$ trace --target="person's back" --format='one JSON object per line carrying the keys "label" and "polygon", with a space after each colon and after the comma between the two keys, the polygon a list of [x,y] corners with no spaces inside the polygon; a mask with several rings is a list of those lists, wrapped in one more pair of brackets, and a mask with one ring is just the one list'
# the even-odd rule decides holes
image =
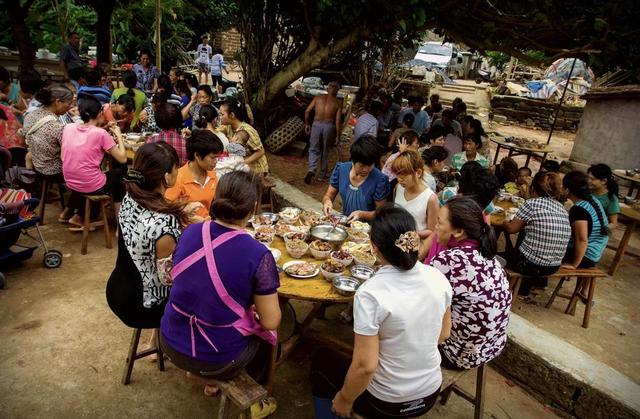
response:
{"label": "person's back", "polygon": [[372,317],[365,312],[373,300],[378,310],[376,314],[380,343],[379,365],[368,389],[374,396],[387,400],[391,398],[403,399],[414,399],[430,393],[440,386],[441,379],[440,368],[440,357],[437,350],[437,344],[444,314],[450,302],[450,287],[445,277],[436,269],[418,263],[409,271],[401,271],[390,265],[381,268],[374,277],[363,283],[357,292],[355,306],[361,311],[354,311],[354,332],[368,334],[372,329],[372,325],[360,319]]}
{"label": "person's back", "polygon": [[62,138],[61,154],[64,177],[68,187],[75,191],[83,193],[90,193],[99,189],[105,184],[106,177],[99,167],[106,151],[117,145],[107,131],[101,128],[85,124],[72,123],[65,126],[63,131]]}
{"label": "person's back", "polygon": [[101,79],[101,74],[96,70],[88,70],[85,77],[87,84],[86,86],[82,86],[78,89],[77,94],[78,100],[81,100],[88,95],[96,98],[102,104],[108,103],[111,100],[112,92],[108,90],[103,87],[99,86]]}
{"label": "person's back", "polygon": [[336,113],[341,109],[342,105],[342,101],[336,97],[328,94],[317,97],[316,101],[314,121],[326,121],[335,122],[336,117]]}

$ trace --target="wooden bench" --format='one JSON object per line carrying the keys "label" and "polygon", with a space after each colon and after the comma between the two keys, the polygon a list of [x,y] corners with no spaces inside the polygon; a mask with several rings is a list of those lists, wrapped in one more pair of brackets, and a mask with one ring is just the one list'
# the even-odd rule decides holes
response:
{"label": "wooden bench", "polygon": [[486,363],[476,368],[476,388],[474,396],[457,386],[457,382],[463,377],[472,373],[475,369],[467,370],[453,370],[441,368],[443,379],[441,390],[441,404],[445,405],[453,392],[474,405],[474,419],[482,418],[484,407],[484,392],[486,381]]}
{"label": "wooden bench", "polygon": [[[95,195],[83,194],[85,201],[85,207],[84,220],[82,228],[81,255],[87,254],[88,240],[88,236],[91,228],[99,227],[103,227],[105,239],[105,244],[106,248],[110,249],[113,247],[106,209],[110,204],[113,210],[113,201],[111,195]],[[91,222],[91,209],[93,203],[98,203],[100,209],[99,213],[101,220]]]}
{"label": "wooden bench", "polygon": [[251,419],[251,406],[267,397],[267,391],[254,380],[244,371],[241,374],[227,381],[216,381],[216,385],[220,389],[221,397],[217,419],[237,418]]}
{"label": "wooden bench", "polygon": [[[560,268],[557,272],[546,277],[549,279],[558,279],[559,281],[550,298],[544,308],[550,308],[556,297],[564,298],[570,300],[565,310],[565,314],[575,315],[576,306],[578,301],[585,303],[585,309],[583,317],[582,327],[588,328],[595,289],[596,279],[606,277],[606,273],[597,268],[585,269],[570,269]],[[506,269],[509,279],[513,296],[515,297],[522,281],[523,275]],[[576,285],[572,294],[561,294],[560,291],[565,282],[572,278],[576,278]],[[583,288],[588,288],[588,293],[584,297],[586,301],[582,301],[580,293]]]}

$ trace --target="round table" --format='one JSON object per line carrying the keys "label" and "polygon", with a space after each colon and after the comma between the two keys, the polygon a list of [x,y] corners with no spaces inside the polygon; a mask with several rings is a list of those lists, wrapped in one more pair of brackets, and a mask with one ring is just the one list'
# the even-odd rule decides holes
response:
{"label": "round table", "polygon": [[524,155],[527,156],[524,167],[528,167],[528,165],[532,156],[542,157],[542,162],[546,161],[547,154],[554,150],[547,146],[541,149],[523,146],[520,146],[512,142],[508,142],[500,138],[491,135],[490,140],[497,145],[496,151],[493,163],[493,165],[497,164],[500,151],[503,147],[508,150],[508,157]]}
{"label": "round table", "polygon": [[608,274],[613,276],[617,270],[621,262],[632,233],[635,228],[640,221],[640,211],[637,210],[621,202],[620,207],[621,212],[620,212],[619,216],[628,220],[630,222],[626,226],[625,231],[622,237],[610,268]]}

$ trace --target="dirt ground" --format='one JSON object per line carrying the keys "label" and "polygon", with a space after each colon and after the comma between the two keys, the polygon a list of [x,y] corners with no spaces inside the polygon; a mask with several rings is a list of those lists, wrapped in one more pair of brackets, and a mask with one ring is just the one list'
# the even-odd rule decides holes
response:
{"label": "dirt ground", "polygon": [[[210,418],[215,416],[219,398],[203,396],[201,386],[185,377],[184,373],[168,362],[165,372],[159,372],[155,364],[145,359],[138,360],[135,365],[131,385],[123,386],[120,382],[132,330],[123,325],[109,310],[105,297],[105,286],[116,259],[116,249],[105,249],[101,231],[91,233],[88,255],[79,254],[80,237],[55,222],[57,209],[54,204],[47,211],[48,224],[41,228],[50,246],[64,253],[64,264],[58,269],[49,270],[42,266],[42,251],[37,250],[33,258],[18,267],[4,271],[8,285],[0,294],[0,418],[115,418],[128,417],[151,418]],[[308,376],[310,356],[317,347],[304,343],[297,347],[292,356],[278,369],[274,394],[280,404],[274,418],[313,418]],[[488,381],[485,411],[486,417],[506,419],[516,416],[526,419],[556,417],[552,408],[543,405],[510,381],[491,370]],[[436,405],[430,417],[467,418],[472,415],[472,405],[454,395],[446,406]],[[350,327],[337,321],[340,306],[327,310],[327,320],[314,322],[314,327],[345,339],[350,339]],[[473,391],[474,380],[469,376],[461,383],[466,390]],[[299,318],[311,307],[304,304],[295,304]]]}

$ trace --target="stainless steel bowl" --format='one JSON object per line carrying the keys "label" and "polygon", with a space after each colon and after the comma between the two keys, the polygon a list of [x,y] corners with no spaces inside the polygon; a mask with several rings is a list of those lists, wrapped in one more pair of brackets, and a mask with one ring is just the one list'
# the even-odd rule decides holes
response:
{"label": "stainless steel bowl", "polygon": [[[340,226],[335,227],[329,224],[320,224],[311,228],[310,233],[312,238],[328,242],[331,246],[333,250],[340,250],[341,246],[346,240],[348,236],[347,230]],[[330,233],[330,237],[326,236]]]}
{"label": "stainless steel bowl", "polygon": [[345,276],[339,276],[333,279],[332,284],[337,293],[343,296],[353,296],[360,285],[360,282],[356,279],[351,277]]}
{"label": "stainless steel bowl", "polygon": [[274,213],[270,212],[263,212],[259,214],[256,214],[264,217],[270,219],[272,224],[276,224],[280,217],[279,214]]}
{"label": "stainless steel bowl", "polygon": [[369,279],[375,274],[375,270],[369,266],[363,265],[354,265],[350,270],[352,276],[360,281],[364,281]]}

